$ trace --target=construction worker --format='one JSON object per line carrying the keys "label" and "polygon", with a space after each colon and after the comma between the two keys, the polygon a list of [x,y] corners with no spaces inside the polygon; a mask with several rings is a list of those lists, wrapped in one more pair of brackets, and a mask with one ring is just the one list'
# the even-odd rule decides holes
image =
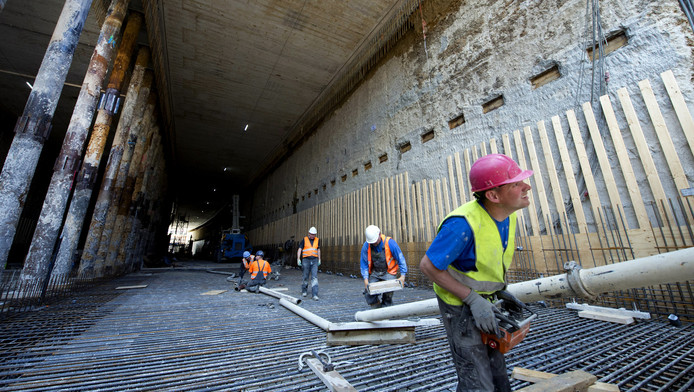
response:
{"label": "construction worker", "polygon": [[242,261],[240,265],[239,274],[238,284],[240,285],[245,274],[254,258],[249,251],[244,251]]}
{"label": "construction worker", "polygon": [[457,391],[510,391],[504,356],[498,351],[482,344],[481,331],[498,335],[498,324],[495,316],[496,310],[489,298],[506,287],[506,273],[512,260],[515,247],[516,211],[528,206],[531,186],[524,181],[534,173],[529,170],[523,170],[508,156],[500,154],[491,154],[478,159],[472,166],[469,174],[471,189],[476,198],[452,211],[439,225],[437,235],[420,262],[420,270],[434,282],[434,286],[458,377]]}
{"label": "construction worker", "polygon": [[319,300],[318,293],[318,278],[317,280],[318,267],[321,263],[321,255],[319,238],[317,236],[317,230],[315,227],[311,227],[308,231],[308,235],[299,243],[299,247],[297,253],[297,265],[303,269],[302,296],[307,296],[308,287],[310,282],[313,300]]}
{"label": "construction worker", "polygon": [[[368,287],[369,283],[387,280],[393,280],[397,279],[404,285],[407,268],[406,260],[401,250],[395,240],[382,234],[377,226],[371,225],[365,229],[366,242],[363,245],[361,252],[360,268],[365,287],[364,293],[367,304],[374,308],[392,305],[392,300],[393,292],[388,292],[377,295],[373,295],[369,294]],[[400,277],[397,277],[399,272]]]}
{"label": "construction worker", "polygon": [[269,262],[263,259],[265,253],[261,250],[257,251],[255,256],[255,260],[251,261],[248,270],[250,274],[250,281],[246,286],[246,290],[251,291],[258,292],[260,286],[264,286],[267,281],[267,276],[272,272],[271,267]]}

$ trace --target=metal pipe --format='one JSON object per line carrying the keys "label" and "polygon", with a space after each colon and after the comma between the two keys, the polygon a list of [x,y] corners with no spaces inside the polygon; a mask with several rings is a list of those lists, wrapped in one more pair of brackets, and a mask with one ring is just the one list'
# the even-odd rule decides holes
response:
{"label": "metal pipe", "polygon": [[39,70],[22,115],[15,126],[15,135],[5,160],[0,177],[0,271],[4,270],[20,217],[44,144],[50,133],[53,116],[76,48],[91,4],[91,0],[66,0]]}
{"label": "metal pipe", "polygon": [[[580,297],[590,299],[601,293],[644,287],[653,285],[694,280],[694,247],[676,251],[588,269],[582,269],[576,265],[567,273],[508,285],[508,291],[524,302],[531,302],[564,297]],[[439,312],[436,298],[432,299],[378,309],[356,312],[354,317],[358,321],[372,321],[393,318],[435,314]]]}
{"label": "metal pipe", "polygon": [[316,315],[294,304],[283,298],[280,298],[279,303],[286,308],[303,318],[324,330],[327,332],[330,328],[331,322]]}
{"label": "metal pipe", "polygon": [[301,303],[301,299],[296,298],[279,292],[271,289],[266,288],[261,286],[260,288],[259,286],[259,291],[263,293],[279,299],[284,299],[296,305],[300,304]]}

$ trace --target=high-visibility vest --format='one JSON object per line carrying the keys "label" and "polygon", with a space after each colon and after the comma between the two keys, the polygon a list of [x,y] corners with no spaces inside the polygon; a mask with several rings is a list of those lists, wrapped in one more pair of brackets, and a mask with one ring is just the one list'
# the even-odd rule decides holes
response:
{"label": "high-visibility vest", "polygon": [[259,260],[255,260],[255,262],[250,265],[249,271],[251,274],[251,281],[255,278],[258,273],[262,271],[265,278],[271,271],[271,270],[268,263],[264,260],[260,259],[260,261],[263,261],[263,266],[261,267],[259,263]]}
{"label": "high-visibility vest", "polygon": [[311,257],[318,257],[318,244],[319,240],[317,236],[314,239],[313,243],[312,245],[308,237],[304,237],[304,245],[302,248],[302,258]]}
{"label": "high-visibility vest", "polygon": [[[389,245],[389,241],[392,237],[387,237],[381,233],[380,235],[381,239],[384,243],[385,255],[387,266],[387,271],[389,274],[396,275],[398,272],[398,263],[394,258],[390,249]],[[371,244],[367,248],[369,272],[370,274],[372,271],[372,267],[373,267],[371,255]]]}
{"label": "high-visibility vest", "polygon": [[[464,217],[468,222],[472,230],[474,239],[476,260],[475,264],[476,270],[464,272],[455,268],[452,264],[448,266],[448,271],[456,280],[482,295],[491,294],[504,288],[506,272],[512,262],[515,246],[516,212],[512,213],[509,217],[509,225],[508,242],[505,250],[495,221],[477,201],[473,200],[459,207],[448,215],[438,227],[437,232],[449,217]],[[458,306],[462,305],[462,300],[443,288],[434,283],[434,290],[443,301],[449,304]]]}

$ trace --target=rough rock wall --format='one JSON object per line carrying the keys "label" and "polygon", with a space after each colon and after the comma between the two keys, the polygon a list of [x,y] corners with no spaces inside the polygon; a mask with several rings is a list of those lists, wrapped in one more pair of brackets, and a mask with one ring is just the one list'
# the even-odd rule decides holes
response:
{"label": "rough rock wall", "polygon": [[[320,126],[306,142],[256,189],[253,202],[253,226],[257,226],[359,189],[384,177],[407,171],[412,182],[427,178],[440,178],[446,175],[446,157],[458,151],[562,113],[591,100],[591,82],[594,64],[587,57],[585,48],[591,45],[591,21],[585,1],[550,1],[473,0],[459,2],[423,1],[424,16],[429,26],[425,48],[418,14],[412,15],[416,30],[406,36],[394,50]],[[637,82],[644,79],[659,81],[661,72],[672,69],[692,112],[694,108],[692,30],[677,1],[612,1],[600,1],[601,26],[606,37],[621,30],[627,38],[627,44],[604,57],[603,68],[609,75],[605,88],[614,97],[618,88],[627,87],[632,95],[638,93]],[[534,89],[529,79],[556,64],[561,78]],[[503,95],[504,106],[484,114],[482,105],[498,95]],[[690,180],[694,180],[693,162],[689,153],[680,157]],[[455,128],[449,129],[449,121],[462,114],[466,122]],[[675,146],[686,147],[683,135],[673,134]],[[423,144],[421,134],[434,130],[435,138]],[[635,102],[638,116],[648,116],[642,102]],[[412,149],[401,154],[399,146],[408,141]],[[624,141],[633,157],[635,148],[629,139]],[[382,164],[378,159],[385,154],[389,157]],[[663,90],[660,84],[653,83],[653,89]],[[595,89],[602,75],[596,73]],[[580,172],[577,159],[573,171]],[[622,129],[627,122],[620,117]],[[665,189],[670,195],[677,189]],[[622,183],[620,192],[627,193]],[[372,168],[364,170],[368,161]],[[655,162],[664,169],[665,163]]]}

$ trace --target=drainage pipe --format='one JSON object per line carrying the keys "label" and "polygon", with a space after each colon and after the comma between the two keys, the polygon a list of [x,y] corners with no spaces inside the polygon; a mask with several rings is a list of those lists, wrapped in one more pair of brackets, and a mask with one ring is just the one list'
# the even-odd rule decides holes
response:
{"label": "drainage pipe", "polygon": [[310,322],[319,327],[327,332],[332,324],[331,322],[304,309],[290,302],[283,298],[280,298],[279,303],[286,308],[300,316]]}
{"label": "drainage pipe", "polygon": [[[676,251],[588,269],[583,269],[574,262],[566,263],[567,273],[508,285],[508,291],[524,302],[529,302],[566,297],[577,297],[593,299],[601,293],[645,287],[653,285],[689,281],[694,280],[694,247]],[[370,321],[435,314],[439,312],[437,298],[378,309],[356,312],[355,321]]]}
{"label": "drainage pipe", "polygon": [[263,293],[279,299],[284,299],[296,305],[300,304],[301,303],[301,299],[296,298],[279,292],[271,289],[266,288],[261,286],[260,288],[259,286],[259,291]]}

